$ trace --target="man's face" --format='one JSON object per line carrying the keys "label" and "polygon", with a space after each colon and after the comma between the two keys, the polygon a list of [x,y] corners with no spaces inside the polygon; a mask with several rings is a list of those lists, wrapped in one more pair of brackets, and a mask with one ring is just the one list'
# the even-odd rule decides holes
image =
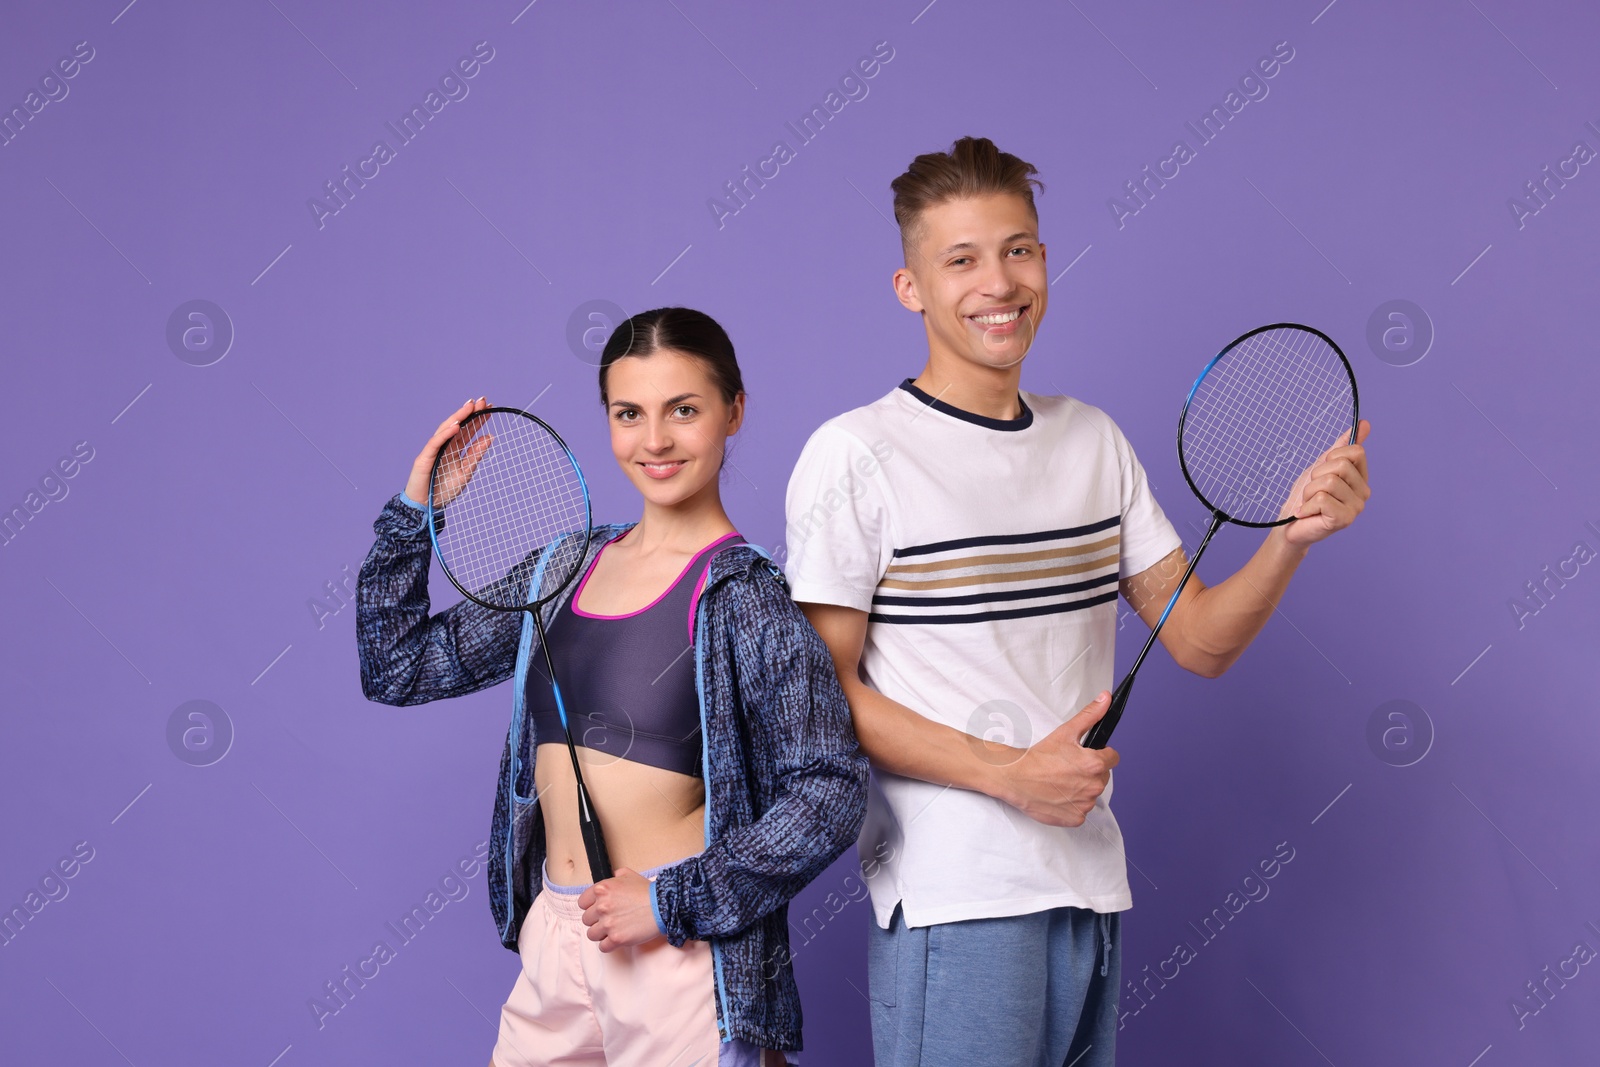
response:
{"label": "man's face", "polygon": [[921,216],[921,232],[912,248],[907,267],[895,273],[895,288],[904,306],[923,313],[931,346],[959,359],[996,369],[1011,367],[1020,362],[1031,346],[1047,304],[1045,246],[1038,240],[1037,223],[1023,198],[1007,193],[948,201],[929,208]]}

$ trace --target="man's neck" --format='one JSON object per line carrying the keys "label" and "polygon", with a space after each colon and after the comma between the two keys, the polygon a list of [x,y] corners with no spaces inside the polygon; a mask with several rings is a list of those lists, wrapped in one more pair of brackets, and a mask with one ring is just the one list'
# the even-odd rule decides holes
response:
{"label": "man's neck", "polygon": [[928,362],[912,384],[935,399],[970,413],[1002,421],[1015,420],[1023,415],[1018,389],[1020,378],[1020,363],[1004,368],[985,368],[956,357],[942,357],[931,353]]}

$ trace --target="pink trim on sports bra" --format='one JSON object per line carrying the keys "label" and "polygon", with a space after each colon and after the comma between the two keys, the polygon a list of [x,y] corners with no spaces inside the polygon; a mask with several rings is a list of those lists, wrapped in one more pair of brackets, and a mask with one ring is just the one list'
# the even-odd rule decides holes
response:
{"label": "pink trim on sports bra", "polygon": [[[699,597],[708,577],[711,560],[708,559],[699,578],[696,583],[690,597],[688,613],[688,638],[691,645],[694,641],[694,625],[695,613]],[[729,534],[728,538],[736,535]],[[726,537],[720,540],[726,540]]]}
{"label": "pink trim on sports bra", "polygon": [[[605,615],[588,612],[579,607],[578,602],[589,578],[605,549],[631,531],[631,527],[607,541],[596,554],[570,599],[571,608],[575,614],[592,619],[626,619],[643,613],[654,607],[674,589],[694,565],[695,561],[711,549],[732,537],[739,536],[737,530],[726,534],[704,547],[691,558],[682,570],[655,599],[640,609],[622,615]],[[694,599],[691,598],[690,617],[692,642],[692,622]],[[700,583],[704,582],[705,574],[701,575]],[[700,585],[697,584],[695,592],[699,592]]]}

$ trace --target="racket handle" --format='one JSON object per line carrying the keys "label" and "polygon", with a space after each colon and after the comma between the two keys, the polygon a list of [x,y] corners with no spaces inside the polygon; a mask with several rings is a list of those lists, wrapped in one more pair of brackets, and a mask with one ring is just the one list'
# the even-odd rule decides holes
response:
{"label": "racket handle", "polygon": [[1131,671],[1113,693],[1107,711],[1096,723],[1085,737],[1082,743],[1084,748],[1101,749],[1106,747],[1113,732],[1121,718],[1134,680],[1134,675]]}
{"label": "racket handle", "polygon": [[586,787],[580,781],[578,787],[580,795],[580,826],[586,850],[592,881],[599,882],[613,877],[613,872],[600,824],[594,812]]}

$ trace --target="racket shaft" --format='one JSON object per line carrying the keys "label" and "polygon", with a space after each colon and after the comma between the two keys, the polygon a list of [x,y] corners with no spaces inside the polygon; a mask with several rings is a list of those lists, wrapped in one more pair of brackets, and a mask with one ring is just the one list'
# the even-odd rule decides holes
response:
{"label": "racket shaft", "polygon": [[585,845],[592,881],[597,882],[611,878],[614,872],[611,866],[600,823],[596,817],[586,788],[580,779],[578,785],[580,804],[580,825]]}
{"label": "racket shaft", "polygon": [[613,872],[599,822],[583,778],[558,681],[548,646],[547,636],[538,610],[534,609],[534,617],[555,700],[573,769],[578,797],[580,829],[584,842],[593,883],[612,877]]}
{"label": "racket shaft", "polygon": [[1091,729],[1082,743],[1085,748],[1102,749],[1107,746],[1111,735],[1122,716],[1125,705],[1135,677],[1135,672],[1131,671],[1114,691],[1107,711]]}
{"label": "racket shaft", "polygon": [[1126,677],[1116,688],[1106,712],[1085,737],[1082,745],[1087,748],[1104,749],[1122,715],[1137,672],[1161,631],[1211,539],[1224,520],[1222,513],[1214,513],[1209,527],[1175,590]]}

